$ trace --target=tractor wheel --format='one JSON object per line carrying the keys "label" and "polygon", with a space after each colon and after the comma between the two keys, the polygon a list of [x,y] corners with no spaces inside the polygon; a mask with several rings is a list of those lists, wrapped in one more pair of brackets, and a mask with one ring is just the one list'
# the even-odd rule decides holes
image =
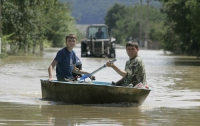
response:
{"label": "tractor wheel", "polygon": [[111,52],[109,56],[109,58],[115,58],[116,57],[115,53]]}
{"label": "tractor wheel", "polygon": [[87,47],[85,43],[81,43],[81,57],[87,57]]}
{"label": "tractor wheel", "polygon": [[115,49],[111,49],[110,52],[111,53],[107,56],[110,58],[115,58],[116,56]]}

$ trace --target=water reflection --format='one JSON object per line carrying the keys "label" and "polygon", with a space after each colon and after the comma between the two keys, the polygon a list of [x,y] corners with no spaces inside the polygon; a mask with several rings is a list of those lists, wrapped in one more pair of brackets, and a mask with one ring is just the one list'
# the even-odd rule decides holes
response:
{"label": "water reflection", "polygon": [[[42,106],[41,110],[43,115],[49,115],[55,119],[50,122],[54,122],[54,125],[62,125],[62,124],[72,125],[91,126],[95,125],[124,126],[129,126],[136,125],[140,124],[145,125],[147,121],[147,118],[144,113],[139,110],[141,109],[135,108],[126,108],[110,107],[97,107],[77,106],[73,106],[67,105],[69,106],[62,106],[62,105],[58,107],[63,111],[59,111],[56,106],[54,109],[52,106]],[[142,116],[142,118],[139,118],[138,120],[138,115]],[[50,107],[52,111],[49,111]]]}
{"label": "water reflection", "polygon": [[199,117],[200,107],[188,108],[171,108],[171,109],[164,107],[151,108],[139,107],[130,107],[126,108],[122,107],[97,107],[74,105],[40,105],[42,106],[34,105],[29,105],[29,106],[22,104],[1,103],[0,116],[0,125],[13,125],[17,126],[26,125],[37,125],[60,126],[64,125],[71,126],[92,126],[97,125],[102,126],[134,126],[132,125],[145,126],[147,125],[152,126],[158,125],[169,126],[199,126]]}

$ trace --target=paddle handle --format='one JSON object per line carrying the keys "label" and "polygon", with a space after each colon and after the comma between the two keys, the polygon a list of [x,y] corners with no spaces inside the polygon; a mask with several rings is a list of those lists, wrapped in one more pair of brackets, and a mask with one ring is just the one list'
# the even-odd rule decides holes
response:
{"label": "paddle handle", "polygon": [[[103,65],[103,66],[94,71],[90,74],[91,76],[102,69],[106,67],[106,64]],[[112,63],[116,61],[116,59],[113,59],[113,60],[109,62]]]}
{"label": "paddle handle", "polygon": [[116,61],[116,59],[114,59],[109,62],[112,63]]}
{"label": "paddle handle", "polygon": [[[81,80],[83,80],[87,78],[88,77],[90,77],[97,72],[106,67],[106,64],[103,65],[103,66],[92,72],[93,73],[83,75],[80,79]],[[115,59],[109,62],[111,62],[112,63],[116,61],[116,59]]]}

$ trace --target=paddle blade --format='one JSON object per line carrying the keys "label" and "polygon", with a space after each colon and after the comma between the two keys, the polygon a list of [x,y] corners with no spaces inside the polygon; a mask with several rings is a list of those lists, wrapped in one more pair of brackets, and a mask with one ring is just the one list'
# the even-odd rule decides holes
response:
{"label": "paddle blade", "polygon": [[91,76],[91,74],[87,74],[83,75],[80,79],[81,80],[83,80]]}

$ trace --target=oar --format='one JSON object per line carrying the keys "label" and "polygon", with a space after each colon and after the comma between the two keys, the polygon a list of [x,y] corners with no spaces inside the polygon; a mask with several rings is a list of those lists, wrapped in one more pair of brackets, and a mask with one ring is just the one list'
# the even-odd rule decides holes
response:
{"label": "oar", "polygon": [[[97,72],[106,67],[106,64],[103,65],[103,66],[99,68],[92,72],[93,73],[83,75],[80,79],[81,80],[83,80],[89,77],[90,77]],[[111,62],[112,63],[116,61],[116,59],[115,59],[109,62]]]}

